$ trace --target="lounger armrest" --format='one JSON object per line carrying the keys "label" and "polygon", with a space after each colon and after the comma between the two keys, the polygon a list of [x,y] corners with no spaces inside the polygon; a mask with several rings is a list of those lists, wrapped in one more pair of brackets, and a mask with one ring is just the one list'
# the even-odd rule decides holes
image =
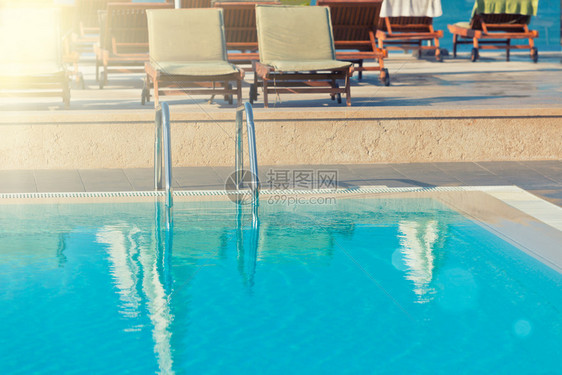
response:
{"label": "lounger armrest", "polygon": [[481,31],[456,25],[456,24],[450,25],[452,24],[448,25],[448,29],[452,34],[462,36],[460,37],[465,37],[470,38],[477,37],[477,38],[481,37]]}
{"label": "lounger armrest", "polygon": [[257,61],[253,61],[252,63],[254,74],[256,74],[261,77],[267,77],[272,70],[273,72],[273,68],[271,66],[260,63],[262,62]]}
{"label": "lounger armrest", "polygon": [[145,62],[145,70],[146,74],[153,78],[158,78],[160,75],[160,71],[157,67],[153,65],[151,61],[147,61],[149,62]]}
{"label": "lounger armrest", "polygon": [[386,39],[387,34],[386,32],[379,29],[376,32],[376,38],[379,39],[384,39],[382,40]]}

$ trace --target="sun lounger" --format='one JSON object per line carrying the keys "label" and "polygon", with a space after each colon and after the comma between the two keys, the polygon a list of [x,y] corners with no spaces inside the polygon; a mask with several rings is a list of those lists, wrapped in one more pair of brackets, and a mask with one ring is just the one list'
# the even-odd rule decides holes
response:
{"label": "sun lounger", "polygon": [[[318,0],[317,4],[320,6],[329,6],[330,10],[336,51],[336,57],[340,60],[350,61],[359,64],[353,69],[359,71],[359,79],[362,79],[362,71],[380,71],[380,79],[387,87],[390,83],[390,77],[388,69],[384,68],[384,60],[387,56],[387,51],[377,47],[375,38],[379,21],[379,14],[383,0]],[[364,60],[373,60],[378,62],[378,66],[371,66],[367,67],[363,66]]]}
{"label": "sun lounger", "polygon": [[217,1],[213,3],[214,7],[222,8],[224,17],[226,42],[228,53],[228,60],[235,64],[251,64],[251,62],[259,60],[258,44],[255,15],[255,5],[281,4],[275,0],[270,1]]}
{"label": "sun lounger", "polygon": [[[456,57],[458,44],[472,44],[471,61],[475,62],[479,57],[479,49],[505,49],[507,62],[510,58],[510,49],[529,49],[531,58],[534,62],[538,62],[538,51],[534,44],[534,38],[538,38],[538,31],[530,30],[528,26],[532,16],[536,15],[539,0],[477,0],[474,7],[472,18],[470,22],[461,22],[448,26],[449,31],[453,34],[453,56]],[[511,44],[512,39],[527,39],[529,44]]]}
{"label": "sun lounger", "polygon": [[[336,60],[334,43],[332,33],[329,7],[278,6],[257,5],[256,10],[256,17],[260,56],[260,61],[253,63],[255,79],[250,91],[250,102],[256,101],[258,89],[261,85],[264,96],[264,105],[268,108],[268,93],[328,93],[333,99],[337,98],[341,103],[341,94],[345,93],[347,106],[351,105],[350,88],[350,78],[352,71],[351,63]],[[337,81],[344,80],[344,88],[339,88]]]}
{"label": "sun lounger", "polygon": [[87,52],[91,52],[94,44],[99,41],[99,36],[100,28],[98,16],[98,11],[107,9],[107,4],[112,0],[75,0],[76,7],[77,27],[78,27],[77,34],[74,38],[73,43],[73,50],[79,53]]}
{"label": "sun lounger", "polygon": [[[99,88],[102,89],[107,82],[109,73],[144,73],[144,63],[149,60],[148,47],[148,34],[146,16],[146,9],[173,9],[173,3],[109,3],[106,12],[100,12],[101,31],[100,36],[100,42],[94,48],[96,56],[96,78],[99,82]],[[99,70],[100,66],[103,67],[100,77]]]}
{"label": "sun lounger", "polygon": [[[225,100],[232,104],[232,96],[236,94],[239,105],[242,98],[241,86],[244,73],[235,66],[229,63],[227,59],[222,9],[200,9],[147,10],[148,22],[150,61],[145,64],[146,78],[142,96],[142,104],[150,99],[150,89],[154,88],[155,106],[159,105],[159,95],[192,94],[220,94],[225,96]],[[236,85],[235,89],[231,85],[232,80]]]}
{"label": "sun lounger", "polygon": [[[442,61],[441,53],[439,43],[439,38],[443,37],[443,31],[433,29],[433,18],[438,17],[442,15],[441,0],[384,0],[381,12],[381,19],[377,33],[378,46],[382,49],[386,47],[387,49],[396,48],[407,50],[417,50],[420,58],[423,50],[434,50],[436,61]],[[429,41],[431,45],[423,45],[423,41]]]}
{"label": "sun lounger", "polygon": [[67,73],[63,65],[58,13],[55,9],[43,8],[5,8],[0,10],[0,47],[2,51],[0,58],[0,95],[5,96],[61,96],[66,107],[70,104],[70,91]]}

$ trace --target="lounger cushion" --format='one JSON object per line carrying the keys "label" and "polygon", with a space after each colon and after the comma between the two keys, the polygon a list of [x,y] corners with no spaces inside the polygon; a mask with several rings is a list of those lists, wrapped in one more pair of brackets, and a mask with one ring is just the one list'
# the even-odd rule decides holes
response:
{"label": "lounger cushion", "polygon": [[335,60],[335,54],[329,8],[317,6],[312,7],[275,6],[258,5],[256,9],[256,19],[258,34],[258,40],[260,48],[260,61],[265,64],[278,63],[282,61],[294,62],[299,61],[326,61]]}
{"label": "lounger cushion", "polygon": [[189,61],[193,62],[220,61],[226,61],[226,50],[224,36],[224,29],[222,13],[222,9],[214,8],[194,9],[147,10],[149,37],[149,52],[151,61],[160,62],[172,62]]}
{"label": "lounger cushion", "polygon": [[380,12],[380,17],[429,17],[433,18],[441,16],[442,14],[441,0],[420,0],[416,1],[406,0],[384,0]]}
{"label": "lounger cushion", "polygon": [[204,76],[214,76],[234,74],[240,71],[233,65],[227,62],[221,61],[214,61],[186,62],[178,61],[176,62],[166,62],[152,63],[157,69],[163,73],[170,75]]}
{"label": "lounger cushion", "polygon": [[471,29],[471,27],[470,22],[458,22],[453,25],[461,28],[470,29]]}
{"label": "lounger cushion", "polygon": [[283,61],[274,61],[269,61],[268,65],[274,67],[276,71],[283,71],[287,72],[298,71],[314,71],[331,70],[349,67],[352,64],[349,62],[334,60],[315,60],[293,61],[281,60]]}
{"label": "lounger cushion", "polygon": [[534,16],[537,14],[538,4],[538,0],[476,0],[475,5],[473,10],[473,14],[517,14],[530,16]]}

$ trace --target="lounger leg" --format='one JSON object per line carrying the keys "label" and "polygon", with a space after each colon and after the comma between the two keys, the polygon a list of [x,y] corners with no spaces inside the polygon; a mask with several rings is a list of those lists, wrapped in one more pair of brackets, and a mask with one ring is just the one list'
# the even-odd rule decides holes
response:
{"label": "lounger leg", "polygon": [[258,78],[258,74],[256,70],[255,65],[256,64],[252,63],[252,66],[254,74],[254,82],[253,86],[255,91],[255,95],[256,96],[252,97],[252,90],[250,90],[250,102],[253,104],[254,101],[257,101],[258,93],[258,87],[259,82]]}
{"label": "lounger leg", "polygon": [[381,82],[385,82],[386,76],[386,75],[384,67],[384,60],[383,58],[379,58],[379,64],[380,72],[379,79]]}
{"label": "lounger leg", "polygon": [[510,61],[510,39],[507,39],[506,46],[506,61]]}
{"label": "lounger leg", "polygon": [[453,34],[453,58],[456,58],[457,56],[457,46],[458,36],[457,34]]}
{"label": "lounger leg", "polygon": [[[378,47],[381,51],[381,53],[384,53],[384,44],[383,39],[379,38],[378,41]],[[382,72],[383,66],[383,58],[378,58],[379,66]]]}
{"label": "lounger leg", "polygon": [[479,58],[479,43],[478,38],[474,37],[473,40],[473,48],[471,54],[471,60],[472,62],[476,62]]}
{"label": "lounger leg", "polygon": [[237,106],[238,106],[242,105],[242,83],[240,79],[238,80],[237,81]]}
{"label": "lounger leg", "polygon": [[108,63],[106,59],[104,59],[103,64],[103,68],[100,75],[99,80],[99,89],[103,89],[106,84],[107,84],[108,70]]}
{"label": "lounger leg", "polygon": [[144,105],[145,103],[150,101],[150,76],[146,73],[145,78],[143,84],[143,88],[141,94],[141,105]]}
{"label": "lounger leg", "polygon": [[[534,45],[534,40],[533,38],[529,38],[530,55],[533,62],[538,62],[538,51],[536,47]],[[562,60],[561,61],[562,63]]]}
{"label": "lounger leg", "polygon": [[363,59],[359,60],[359,67],[358,80],[362,80],[363,68],[363,60],[361,60]]}
{"label": "lounger leg", "polygon": [[268,82],[266,78],[264,78],[263,81],[263,85],[264,103],[264,107],[267,108],[268,108]]}
{"label": "lounger leg", "polygon": [[154,98],[155,108],[158,108],[159,104],[159,93],[158,80],[156,79],[155,78],[153,82],[154,94]]}
{"label": "lounger leg", "polygon": [[473,38],[473,47],[477,49],[479,49],[479,43],[478,38]]}
{"label": "lounger leg", "polygon": [[65,108],[69,108],[70,104],[70,89],[69,84],[68,77],[65,76],[62,83],[62,97]]}
{"label": "lounger leg", "polygon": [[346,104],[347,106],[351,106],[350,84],[351,67],[349,71],[348,69],[345,79],[345,83],[346,99]]}
{"label": "lounger leg", "polygon": [[437,61],[442,61],[441,53],[440,48],[439,39],[437,38],[434,39],[435,53],[435,57]]}
{"label": "lounger leg", "polygon": [[[380,73],[379,78],[381,82],[384,82],[385,78],[384,65],[384,59],[380,56],[378,60]],[[375,46],[377,45],[375,35],[373,31],[369,31],[369,35],[372,49],[373,51],[377,51]],[[383,48],[383,43],[382,39],[378,39],[378,45],[381,50],[381,53],[384,53]]]}

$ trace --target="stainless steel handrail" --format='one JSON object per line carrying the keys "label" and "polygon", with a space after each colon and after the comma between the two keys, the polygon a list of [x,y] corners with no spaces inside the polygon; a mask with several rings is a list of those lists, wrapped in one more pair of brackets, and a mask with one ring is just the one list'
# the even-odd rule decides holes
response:
{"label": "stainless steel handrail", "polygon": [[155,145],[154,149],[155,153],[154,169],[155,187],[156,190],[162,190],[163,188],[162,168],[164,167],[164,178],[166,197],[166,206],[170,208],[173,206],[172,170],[171,143],[170,116],[168,103],[162,102],[156,111],[155,120]]}
{"label": "stainless steel handrail", "polygon": [[236,119],[236,153],[235,157],[236,183],[238,189],[243,188],[244,177],[243,174],[243,114],[246,113],[246,120],[248,147],[251,174],[250,189],[252,193],[252,200],[255,208],[259,202],[259,185],[258,168],[255,135],[255,126],[252,106],[249,102],[245,102],[243,107],[241,107],[237,110]]}

